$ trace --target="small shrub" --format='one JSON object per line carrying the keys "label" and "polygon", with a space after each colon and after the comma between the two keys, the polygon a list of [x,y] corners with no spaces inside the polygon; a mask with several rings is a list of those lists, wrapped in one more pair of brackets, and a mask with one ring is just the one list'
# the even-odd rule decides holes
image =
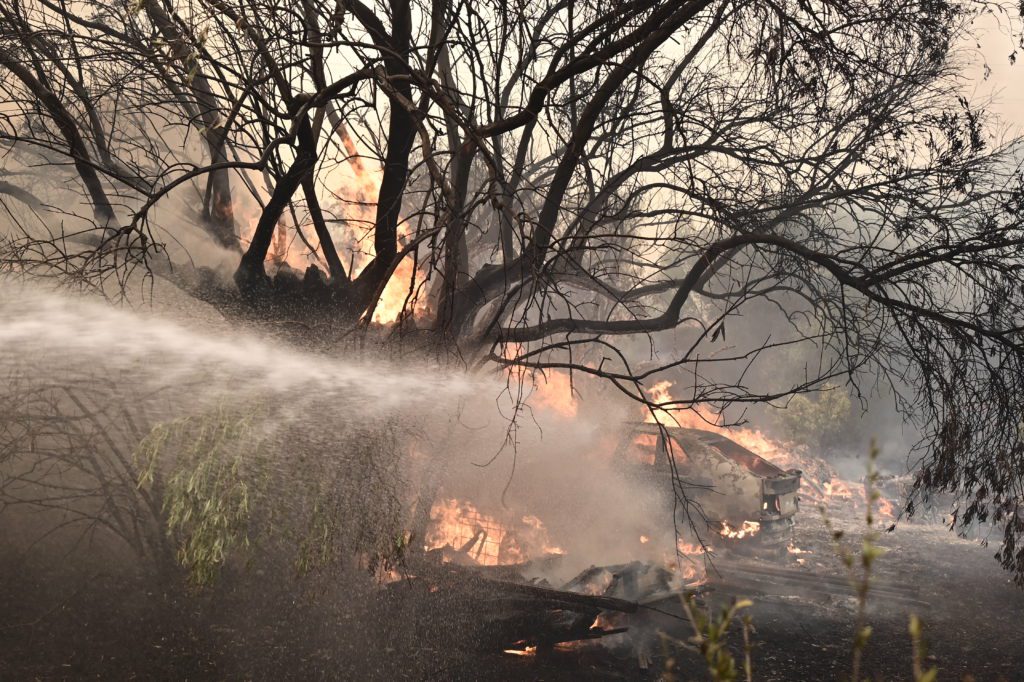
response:
{"label": "small shrub", "polygon": [[175,540],[177,559],[186,570],[190,582],[200,588],[214,582],[231,550],[238,546],[249,547],[249,521],[254,503],[264,490],[266,478],[261,442],[253,427],[256,410],[243,412],[220,407],[199,417],[187,417],[158,425],[143,439],[137,451],[137,458],[144,464],[139,482],[139,486],[153,486],[160,474],[160,455],[166,455],[166,481],[163,485],[163,509],[167,533]]}

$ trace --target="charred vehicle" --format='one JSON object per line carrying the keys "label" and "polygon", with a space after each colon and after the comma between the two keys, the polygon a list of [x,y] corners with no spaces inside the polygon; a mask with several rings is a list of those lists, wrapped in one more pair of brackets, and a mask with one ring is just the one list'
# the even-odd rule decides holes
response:
{"label": "charred vehicle", "polygon": [[663,488],[670,486],[674,472],[687,486],[687,495],[700,505],[713,529],[726,538],[741,538],[757,535],[766,541],[789,538],[799,504],[798,493],[801,482],[801,471],[796,469],[784,470],[726,437],[715,432],[691,428],[659,426],[653,423],[627,424],[619,445],[616,460],[628,468],[632,476],[650,480],[653,485]]}

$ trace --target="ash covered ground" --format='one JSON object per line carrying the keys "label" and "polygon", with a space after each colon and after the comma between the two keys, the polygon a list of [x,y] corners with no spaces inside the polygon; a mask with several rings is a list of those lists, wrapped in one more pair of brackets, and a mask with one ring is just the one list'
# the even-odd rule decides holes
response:
{"label": "ash covered ground", "polygon": [[[382,603],[372,588],[262,580],[258,574],[227,576],[224,588],[210,594],[161,591],[138,573],[105,566],[49,562],[15,565],[7,554],[0,594],[5,616],[0,631],[0,679],[26,679],[521,679],[526,680],[659,679],[668,655],[677,659],[679,679],[706,679],[698,656],[668,645],[655,653],[648,671],[641,670],[628,646],[617,646],[611,640],[542,655],[520,656],[474,650],[472,623],[452,623],[411,604]],[[911,646],[906,624],[912,611],[923,618],[930,661],[940,669],[940,679],[1024,680],[1024,650],[1020,623],[1024,622],[1024,595],[992,559],[992,550],[973,541],[956,538],[939,525],[902,523],[878,541],[888,552],[876,563],[875,590],[869,599],[869,622],[873,629],[863,668],[874,679],[911,679]],[[828,530],[813,511],[805,511],[797,525],[795,543],[804,553],[766,559],[735,552],[717,554],[704,598],[715,606],[737,596],[753,598],[755,680],[839,679],[848,674],[856,600],[840,587],[844,570],[833,552]],[[648,622],[674,638],[690,635],[680,610],[667,608]],[[835,524],[855,538],[864,526],[853,508]],[[732,645],[738,657],[742,648],[735,628]],[[782,568],[784,579],[771,574]]]}

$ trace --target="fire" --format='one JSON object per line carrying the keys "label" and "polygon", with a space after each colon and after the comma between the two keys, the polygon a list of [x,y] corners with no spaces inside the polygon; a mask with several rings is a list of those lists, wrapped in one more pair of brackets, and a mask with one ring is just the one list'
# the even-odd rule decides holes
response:
{"label": "fire", "polygon": [[[791,448],[768,437],[760,431],[746,428],[728,428],[720,425],[723,417],[708,405],[698,404],[686,409],[669,408],[665,409],[657,408],[653,411],[645,406],[645,421],[649,423],[660,422],[666,425],[705,430],[722,435],[784,469],[792,468],[801,462],[793,453]],[[662,381],[654,384],[647,392],[652,403],[665,403],[672,402],[673,398],[670,391],[673,385],[671,381]]]}
{"label": "fire", "polygon": [[564,554],[563,550],[551,542],[541,520],[535,516],[527,515],[518,520],[515,528],[479,511],[471,502],[452,499],[436,501],[431,510],[432,525],[425,538],[425,549],[439,549],[447,546],[464,553],[478,564],[491,566],[523,562],[533,555]]}
{"label": "fire", "polygon": [[[354,142],[345,130],[341,128],[340,133],[348,155],[349,164],[339,169],[345,177],[333,180],[347,191],[347,195],[342,191],[337,192],[338,205],[337,209],[346,219],[340,223],[342,232],[341,239],[335,239],[340,251],[347,251],[350,256],[350,276],[354,277],[374,258],[370,228],[376,220],[376,199],[383,176],[383,168],[367,168],[359,154]],[[412,255],[408,255],[400,261],[386,284],[374,310],[372,321],[379,324],[391,324],[411,305],[412,314],[422,314],[428,311],[426,303],[417,296],[418,291],[409,291],[415,280],[423,281],[422,273],[418,272]],[[399,248],[410,238],[407,224],[399,216],[398,229]],[[369,248],[363,249],[362,244],[368,241]]]}
{"label": "fire", "polygon": [[894,514],[895,506],[891,501],[883,497],[879,497],[878,502],[879,505],[878,512],[881,516],[891,519],[895,517],[895,512]]}
{"label": "fire", "polygon": [[845,499],[852,499],[853,494],[849,485],[844,481],[838,478],[834,478],[823,483],[827,498],[839,497]]}
{"label": "fire", "polygon": [[798,555],[808,554],[812,554],[813,552],[801,549],[792,542],[787,545],[787,553],[795,556],[795,562],[799,565],[805,565],[806,559]]}
{"label": "fire", "polygon": [[677,544],[676,548],[679,555],[687,556],[697,554],[705,554],[707,549],[711,549],[703,546],[686,542],[680,538],[677,540]]}
{"label": "fire", "polygon": [[630,452],[640,461],[649,465],[655,465],[657,457],[657,450],[658,436],[655,434],[645,434],[641,433],[636,435],[633,442],[634,447],[630,448]]}
{"label": "fire", "polygon": [[750,537],[756,535],[760,529],[760,523],[752,521],[744,521],[739,529],[734,528],[726,521],[722,521],[722,526],[718,533],[723,537],[733,539],[741,539],[745,537]]}
{"label": "fire", "polygon": [[419,299],[413,301],[410,297],[410,284],[416,275],[414,264],[411,256],[407,256],[399,263],[384,289],[374,311],[372,321],[381,324],[389,324],[396,321],[409,304],[413,304],[413,312],[425,312],[425,307]]}
{"label": "fire", "polygon": [[534,373],[534,389],[529,398],[529,402],[533,407],[549,410],[563,418],[572,418],[576,416],[578,408],[577,401],[573,392],[570,376],[565,372],[554,370],[542,374]]}
{"label": "fire", "polygon": [[[660,381],[651,386],[648,392],[650,402],[655,404],[655,405],[668,402],[672,400],[670,390],[673,384],[669,381]],[[663,421],[659,417],[667,417],[668,423],[672,423],[673,415],[666,410],[656,407],[652,409],[646,406],[644,407],[645,415],[644,420],[648,423],[658,423]]]}
{"label": "fire", "polygon": [[535,545],[540,554],[545,555],[562,555],[566,553],[561,547],[551,544],[548,534],[541,521],[538,517],[530,515],[522,516],[522,524],[525,526],[526,532],[520,532],[524,537],[524,544]]}
{"label": "fire", "polygon": [[[550,369],[543,371],[514,364],[510,364],[503,369],[513,390],[513,396],[518,400],[524,400],[531,408],[552,413],[561,418],[568,419],[574,418],[577,414],[579,406],[573,384],[573,379],[568,372],[556,369]],[[503,357],[510,362],[519,357],[523,351],[521,344],[511,343],[505,345],[502,351]]]}
{"label": "fire", "polygon": [[[348,163],[330,169],[328,182],[339,189],[320,203],[327,218],[341,218],[327,223],[343,265],[352,279],[373,260],[372,231],[376,216],[376,201],[384,169],[367,167],[347,131],[342,129],[340,135],[348,156]],[[302,273],[309,265],[316,264],[324,270],[327,264],[318,255],[320,242],[310,218],[299,215],[300,224],[296,226],[283,216],[277,227],[267,261],[278,268],[286,264]],[[410,286],[416,279],[423,280],[412,255],[408,255],[399,262],[387,283],[374,310],[372,321],[379,324],[390,324],[396,321],[404,310],[411,307],[412,314],[425,314],[428,310],[427,302],[416,296],[410,297]],[[251,239],[261,215],[260,207],[236,201],[231,207],[241,227],[241,238],[244,245]],[[411,237],[407,224],[399,217],[398,240],[400,245]],[[295,232],[297,228],[302,234],[302,240]]]}
{"label": "fire", "polygon": [[[834,502],[863,504],[864,500],[853,492],[857,485],[839,478],[826,461],[801,452],[798,447],[774,440],[759,430],[744,428],[728,428],[721,426],[722,416],[707,405],[699,404],[685,410],[656,408],[652,410],[644,406],[645,420],[650,423],[658,421],[665,424],[714,432],[726,437],[783,469],[800,469],[803,473],[800,493],[802,498],[823,505],[828,505]],[[668,381],[662,381],[653,385],[647,392],[651,402],[658,403],[672,402],[671,388],[673,384]],[[894,503],[882,497],[879,501],[879,514],[893,518]]]}
{"label": "fire", "polygon": [[433,505],[431,512],[433,527],[426,537],[426,549],[436,549],[448,546],[457,550],[465,549],[470,556],[482,565],[495,565],[513,562],[520,556],[519,548],[514,544],[514,539],[508,537],[508,529],[493,517],[480,513],[472,503],[454,499],[439,501]]}
{"label": "fire", "polygon": [[707,553],[712,548],[686,542],[681,537],[676,540],[676,556],[666,557],[665,564],[666,568],[674,573],[682,580],[685,585],[692,586],[706,581],[706,568],[701,556]]}
{"label": "fire", "polygon": [[536,654],[537,648],[536,646],[527,646],[522,649],[512,649],[512,648],[503,650],[504,653],[519,656],[533,656]]}

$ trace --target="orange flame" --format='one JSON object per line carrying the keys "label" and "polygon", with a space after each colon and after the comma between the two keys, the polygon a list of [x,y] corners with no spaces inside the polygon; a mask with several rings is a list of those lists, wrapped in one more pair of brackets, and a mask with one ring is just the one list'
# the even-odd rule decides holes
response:
{"label": "orange flame", "polygon": [[[570,419],[576,417],[579,407],[571,376],[568,372],[557,369],[548,369],[544,371],[518,365],[508,365],[503,369],[511,385],[520,385],[524,394],[516,396],[523,399],[535,410],[548,411],[561,418]],[[524,351],[521,344],[509,343],[503,348],[502,355],[506,360],[513,361]]]}
{"label": "orange flame", "polygon": [[432,525],[425,538],[425,549],[439,549],[447,546],[465,553],[478,564],[491,566],[524,562],[534,554],[542,555],[563,554],[563,550],[552,543],[540,519],[535,516],[527,515],[518,520],[513,528],[494,517],[481,512],[471,503],[454,499],[436,501],[431,510]]}
{"label": "orange flame", "polygon": [[891,501],[883,497],[879,497],[877,501],[879,506],[877,511],[880,515],[890,519],[895,518],[895,512],[894,514],[895,506]]}
{"label": "orange flame", "polygon": [[644,434],[642,433],[635,436],[631,445],[629,452],[634,458],[643,463],[648,465],[652,465],[656,464],[657,458],[657,450],[658,436],[655,434]]}
{"label": "orange flame", "polygon": [[[792,468],[792,464],[799,461],[788,446],[770,438],[760,431],[746,428],[726,427],[720,425],[723,420],[721,414],[714,411],[710,406],[699,404],[687,409],[670,408],[666,409],[656,408],[652,410],[644,406],[645,422],[652,423],[658,421],[669,426],[699,429],[716,433],[724,436],[782,468]],[[669,381],[662,381],[655,384],[647,391],[651,402],[656,403],[665,403],[674,401],[670,391],[673,384]]]}
{"label": "orange flame", "polygon": [[[823,504],[828,504],[834,500],[845,501],[853,499],[853,484],[838,478],[824,461],[800,454],[795,446],[774,440],[759,430],[747,428],[729,428],[721,426],[722,416],[706,405],[699,404],[685,410],[644,409],[646,422],[655,422],[656,418],[663,423],[713,432],[726,437],[783,469],[799,469],[803,472],[801,496]],[[663,381],[652,386],[648,391],[651,401],[657,403],[672,402],[671,382]],[[880,504],[880,512],[885,515],[891,511],[892,506],[887,500]],[[812,472],[817,472],[820,478],[815,478]]]}
{"label": "orange flame", "polygon": [[503,650],[504,653],[519,656],[533,656],[536,654],[537,648],[536,646],[527,646],[523,649],[507,649]]}
{"label": "orange flame", "polygon": [[[382,168],[367,168],[359,154],[354,142],[345,130],[340,135],[349,157],[347,163],[331,169],[329,182],[339,187],[334,199],[329,199],[333,213],[341,217],[340,221],[327,224],[341,259],[350,277],[355,277],[374,258],[371,235],[376,216],[376,199],[383,174]],[[413,257],[409,254],[399,262],[387,283],[375,308],[372,320],[380,325],[394,323],[409,303],[412,307],[411,314],[418,315],[428,312],[427,302],[416,296],[410,298],[410,286],[415,280],[422,280],[422,273],[417,270]],[[295,235],[295,227],[282,220],[277,227],[267,261],[278,267],[285,264],[301,272],[311,264],[325,265],[318,256],[320,241],[308,217],[298,228],[305,240]],[[231,207],[238,220],[243,244],[251,240],[261,214],[261,208],[236,201]],[[399,218],[398,234],[400,245],[409,238],[408,226]],[[368,248],[363,247],[366,241],[371,241]]]}
{"label": "orange flame", "polygon": [[691,586],[702,583],[707,580],[706,567],[702,559],[694,559],[690,557],[705,555],[712,548],[686,542],[681,537],[676,540],[676,555],[665,558],[664,564],[667,569],[681,578],[684,584]]}
{"label": "orange flame", "polygon": [[[536,408],[547,409],[564,418],[572,418],[576,416],[578,408],[577,400],[573,392],[570,377],[566,372],[555,370],[542,374],[534,373],[534,389],[529,398],[531,405]],[[537,381],[539,375],[541,381]]]}
{"label": "orange flame", "polygon": [[745,537],[751,537],[757,534],[760,529],[760,523],[752,521],[743,521],[739,529],[734,528],[726,521],[722,521],[722,526],[718,533],[723,537],[733,539],[741,539]]}

